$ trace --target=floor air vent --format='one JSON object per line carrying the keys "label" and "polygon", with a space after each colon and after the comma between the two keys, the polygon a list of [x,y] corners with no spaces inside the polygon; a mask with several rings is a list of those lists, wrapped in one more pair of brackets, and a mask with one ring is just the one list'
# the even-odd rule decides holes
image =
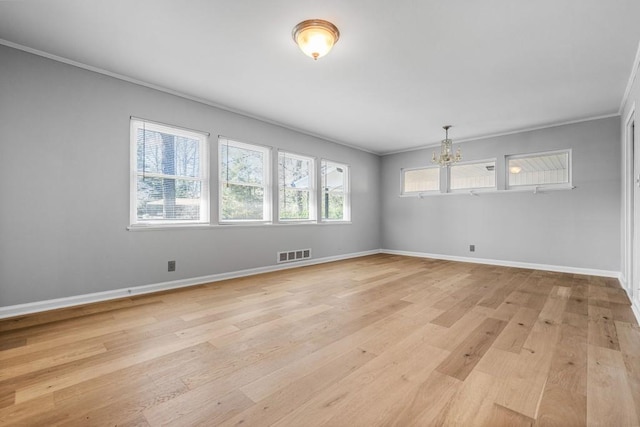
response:
{"label": "floor air vent", "polygon": [[301,249],[299,250],[285,251],[277,253],[277,262],[279,263],[299,261],[311,258],[311,249]]}

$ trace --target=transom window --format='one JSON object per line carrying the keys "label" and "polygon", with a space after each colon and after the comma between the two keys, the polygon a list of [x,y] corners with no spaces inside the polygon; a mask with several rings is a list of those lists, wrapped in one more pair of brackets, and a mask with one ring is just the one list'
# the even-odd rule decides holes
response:
{"label": "transom window", "polygon": [[279,219],[287,221],[296,220],[316,220],[315,184],[315,162],[313,158],[283,151],[280,151],[278,156],[279,184]]}
{"label": "transom window", "polygon": [[326,160],[322,160],[321,165],[321,185],[322,189],[321,208],[321,217],[323,221],[350,221],[350,203],[349,180],[349,166],[347,165]]}
{"label": "transom window", "polygon": [[224,138],[219,138],[219,214],[220,222],[236,222],[259,221],[267,222],[271,220],[270,161],[270,149],[266,147],[234,141]]}
{"label": "transom window", "polygon": [[401,192],[403,195],[416,194],[424,192],[440,192],[440,167],[427,167],[425,168],[420,168],[402,169],[402,190]]}
{"label": "transom window", "polygon": [[496,189],[496,174],[495,170],[496,164],[495,160],[478,162],[457,164],[450,166],[450,191],[460,190],[485,189]]}
{"label": "transom window", "polygon": [[554,152],[534,154],[507,156],[508,188],[529,187],[544,187],[565,186],[571,184],[570,173],[570,151],[568,150]]}
{"label": "transom window", "polygon": [[172,224],[204,223],[209,222],[209,175],[207,135],[202,133],[136,119],[131,119],[131,224],[157,225]]}

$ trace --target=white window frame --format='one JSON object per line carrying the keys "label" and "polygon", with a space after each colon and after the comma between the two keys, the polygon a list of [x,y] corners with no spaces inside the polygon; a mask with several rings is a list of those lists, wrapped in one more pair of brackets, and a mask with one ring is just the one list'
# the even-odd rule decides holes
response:
{"label": "white window frame", "polygon": [[343,219],[332,219],[324,218],[324,213],[322,210],[322,200],[318,201],[318,205],[320,222],[326,223],[349,222],[351,221],[351,201],[350,178],[351,174],[350,165],[328,159],[322,158],[320,162],[320,180],[319,185],[320,189],[319,194],[320,198],[325,198],[325,187],[323,186],[324,178],[322,172],[323,165],[328,162],[337,165],[343,169],[343,195],[344,199],[343,204]]}
{"label": "white window frame", "polygon": [[[242,142],[225,137],[219,135],[218,140],[218,223],[222,225],[243,224],[263,224],[272,222],[272,197],[271,172],[272,163],[271,156],[272,151],[271,147],[250,143]],[[227,180],[222,175],[223,171],[222,162],[222,150],[223,146],[234,147],[248,150],[261,152],[264,154],[263,175],[263,181],[262,185],[257,184],[240,182],[239,183],[228,181],[232,184],[243,185],[263,188],[264,199],[263,206],[263,219],[223,219],[223,186],[227,184]]]}
{"label": "white window frame", "polygon": [[[441,167],[437,165],[435,166],[426,166],[406,168],[401,168],[400,173],[400,195],[403,197],[418,197],[422,195],[429,194],[442,194],[442,179],[440,171]],[[408,192],[404,191],[405,187],[405,173],[408,171],[421,170],[425,169],[436,169],[438,172],[437,176],[438,178],[437,189],[433,190],[413,191]]]}
{"label": "white window frame", "polygon": [[[203,224],[210,224],[209,167],[210,158],[209,154],[208,133],[188,129],[137,118],[131,116],[130,121],[130,227],[143,226],[173,227],[182,225]],[[147,221],[138,219],[137,212],[138,195],[137,190],[137,181],[140,176],[156,178],[168,178],[200,182],[201,187],[200,206],[199,212],[201,217],[197,220],[159,220]],[[137,133],[139,129],[143,129],[199,140],[199,160],[200,176],[196,178],[176,175],[167,175],[160,173],[146,173],[137,169]]]}
{"label": "white window frame", "polygon": [[[505,160],[504,164],[505,170],[505,186],[506,190],[513,190],[511,191],[521,190],[554,189],[569,189],[573,188],[572,179],[572,149],[563,149],[561,150],[556,150],[540,152],[521,154],[509,155],[505,156]],[[545,156],[550,155],[564,154],[567,153],[567,174],[568,182],[564,183],[542,184],[520,185],[511,185],[509,179],[510,174],[509,165],[509,160],[514,159],[520,159]]]}
{"label": "white window frame", "polygon": [[[447,192],[452,193],[467,192],[471,191],[476,192],[488,192],[497,191],[497,158],[489,158],[491,159],[475,160],[460,162],[453,164],[448,167],[446,179],[447,179]],[[491,163],[491,161],[494,165],[494,186],[490,187],[468,187],[456,189],[452,189],[452,179],[451,172],[454,167],[460,166],[484,163]]]}
{"label": "white window frame", "polygon": [[[319,208],[317,204],[317,187],[316,158],[311,156],[296,153],[285,150],[278,150],[277,163],[277,174],[278,178],[277,187],[277,214],[278,222],[285,223],[304,223],[317,222],[317,213]],[[280,200],[282,189],[300,190],[300,188],[286,186],[285,183],[280,182],[280,169],[281,167],[280,158],[282,154],[286,157],[309,162],[309,186],[304,191],[309,191],[309,205],[308,209],[309,213],[309,218],[294,218],[290,219],[286,218],[281,218],[280,205]]]}

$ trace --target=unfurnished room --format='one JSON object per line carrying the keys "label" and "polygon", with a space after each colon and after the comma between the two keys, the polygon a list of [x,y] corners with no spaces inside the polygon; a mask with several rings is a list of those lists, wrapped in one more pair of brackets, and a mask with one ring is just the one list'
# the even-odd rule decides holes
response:
{"label": "unfurnished room", "polygon": [[0,425],[15,426],[581,426],[640,427],[640,140],[635,129],[640,106],[640,0],[447,1],[119,0],[0,1]]}

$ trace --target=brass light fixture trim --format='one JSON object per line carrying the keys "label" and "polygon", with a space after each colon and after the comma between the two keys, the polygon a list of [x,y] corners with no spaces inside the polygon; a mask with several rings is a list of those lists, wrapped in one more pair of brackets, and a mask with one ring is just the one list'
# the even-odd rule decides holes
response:
{"label": "brass light fixture trim", "polygon": [[339,39],[340,33],[337,27],[329,21],[318,19],[311,19],[300,22],[293,28],[292,35],[294,41],[306,55],[310,56],[315,60],[327,54]]}

